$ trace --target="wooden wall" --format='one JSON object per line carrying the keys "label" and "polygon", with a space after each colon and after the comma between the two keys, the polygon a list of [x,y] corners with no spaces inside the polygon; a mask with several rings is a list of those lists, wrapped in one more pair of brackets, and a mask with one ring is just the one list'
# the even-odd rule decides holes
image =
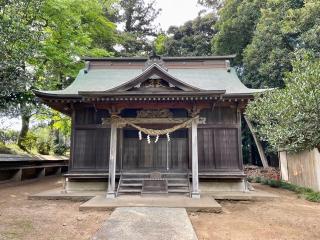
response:
{"label": "wooden wall", "polygon": [[102,128],[101,123],[101,117],[108,117],[108,112],[101,110],[96,111],[93,107],[89,108],[82,108],[76,109],[74,116],[72,143],[74,150],[71,155],[72,156],[71,163],[71,170],[76,171],[86,171],[99,172],[97,171],[106,172],[108,169],[109,152],[110,138],[110,128]]}
{"label": "wooden wall", "polygon": [[242,163],[239,136],[240,121],[237,112],[237,108],[217,107],[212,110],[207,109],[200,112],[200,117],[206,117],[206,124],[200,125],[198,127],[198,147],[199,167],[199,171],[219,171],[242,170]]}
{"label": "wooden wall", "polygon": [[[199,171],[235,171],[242,170],[242,161],[240,147],[240,121],[236,108],[224,107],[215,107],[213,111],[208,109],[201,111],[200,116],[206,118],[206,124],[202,124],[198,126],[198,139]],[[141,142],[135,129],[125,128],[118,131],[118,140],[117,169],[157,169],[184,170],[191,169],[190,144],[191,135],[186,128],[171,134],[171,140],[168,144],[166,137],[161,137],[157,143],[148,144],[145,137]],[[75,109],[73,119],[72,140],[73,150],[71,156],[71,171],[104,172],[108,171],[108,165],[110,137],[110,129],[101,125],[101,118],[110,116],[106,110],[97,110],[92,107],[85,108],[81,107]],[[180,109],[176,109],[172,111],[175,117],[187,117],[187,111]],[[127,110],[122,112],[123,117],[135,117],[135,110]]]}

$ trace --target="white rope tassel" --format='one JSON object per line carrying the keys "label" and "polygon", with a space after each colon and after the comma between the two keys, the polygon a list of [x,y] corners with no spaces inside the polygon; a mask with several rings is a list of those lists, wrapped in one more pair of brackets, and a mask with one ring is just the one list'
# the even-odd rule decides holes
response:
{"label": "white rope tassel", "polygon": [[151,143],[150,136],[151,135],[147,135],[147,141],[149,145]]}
{"label": "white rope tassel", "polygon": [[169,133],[166,134],[168,142],[170,142],[170,137]]}
{"label": "white rope tassel", "polygon": [[142,140],[142,133],[143,132],[139,131],[138,136],[139,136],[139,140]]}
{"label": "white rope tassel", "polygon": [[157,135],[154,142],[157,143],[159,139],[159,135]]}

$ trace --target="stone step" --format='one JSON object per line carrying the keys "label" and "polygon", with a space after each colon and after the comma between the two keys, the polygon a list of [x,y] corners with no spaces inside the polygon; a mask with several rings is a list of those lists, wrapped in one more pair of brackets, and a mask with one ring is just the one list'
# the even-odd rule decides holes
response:
{"label": "stone step", "polygon": [[144,178],[122,178],[122,181],[143,181]]}
{"label": "stone step", "polygon": [[121,183],[120,187],[142,187],[142,183]]}
{"label": "stone step", "polygon": [[[123,173],[122,175],[120,184],[118,192],[120,194],[127,194],[134,193],[138,194],[142,192],[143,182],[145,180],[149,179],[150,173]],[[188,174],[184,173],[162,173],[162,178],[167,180],[168,184],[168,193],[179,194],[188,194],[190,190],[189,189],[189,183]],[[150,194],[154,193],[158,193],[157,192],[153,191],[150,191]],[[163,193],[165,192],[160,192]]]}
{"label": "stone step", "polygon": [[[186,175],[180,174],[176,175],[176,174],[167,175],[163,174],[162,176],[161,174],[161,178],[171,179],[174,178],[179,178],[188,179],[188,176]],[[129,174],[125,174],[121,176],[124,178],[134,178],[149,179],[150,177],[149,173],[148,175],[139,175],[141,174],[134,175]]]}
{"label": "stone step", "polygon": [[[136,178],[138,177],[131,178],[126,177],[122,178],[122,181],[142,181],[146,179],[150,179],[148,178]],[[169,181],[187,181],[185,182],[189,181],[185,178],[163,178],[166,179]]]}
{"label": "stone step", "polygon": [[188,183],[168,183],[168,187],[188,187],[189,186]]}
{"label": "stone step", "polygon": [[189,193],[189,189],[168,189],[168,193]]}
{"label": "stone step", "polygon": [[118,192],[119,193],[141,193],[142,189],[138,189],[130,188],[131,189],[125,188],[120,188]]}

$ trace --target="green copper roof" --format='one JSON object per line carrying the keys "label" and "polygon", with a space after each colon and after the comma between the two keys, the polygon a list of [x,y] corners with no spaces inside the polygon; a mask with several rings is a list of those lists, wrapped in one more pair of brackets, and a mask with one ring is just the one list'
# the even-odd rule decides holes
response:
{"label": "green copper roof", "polygon": [[[229,72],[224,68],[211,68],[213,69],[205,68],[201,69],[197,68],[193,69],[189,69],[183,68],[179,69],[173,68],[175,69],[168,69],[168,73],[172,76],[189,85],[202,90],[226,90],[226,94],[252,94],[252,93],[264,91],[263,89],[249,89],[239,80],[234,69]],[[79,91],[83,92],[94,91],[107,91],[132,80],[143,72],[141,69],[93,69],[85,73],[84,69],[82,69],[72,84],[63,90],[53,91],[40,91],[40,93],[55,95],[77,95]]]}

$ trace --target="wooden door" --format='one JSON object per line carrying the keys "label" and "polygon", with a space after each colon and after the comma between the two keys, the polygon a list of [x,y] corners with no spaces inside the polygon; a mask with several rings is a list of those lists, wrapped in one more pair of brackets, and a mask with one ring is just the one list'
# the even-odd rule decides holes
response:
{"label": "wooden door", "polygon": [[134,130],[129,130],[133,132],[124,131],[123,158],[122,156],[123,161],[122,165],[124,170],[135,170],[139,169],[142,170],[146,170],[157,169],[162,171],[179,170],[188,170],[188,140],[185,136],[184,138],[180,137],[180,138],[173,136],[169,142],[168,142],[166,137],[160,137],[157,143],[154,143],[154,137],[149,145],[145,138],[139,140],[137,136],[137,131],[133,133]]}
{"label": "wooden door", "polygon": [[198,130],[198,147],[199,169],[200,171],[213,170],[235,170],[240,169],[239,157],[238,134],[238,129],[234,128],[226,129],[217,129],[203,128]]}

